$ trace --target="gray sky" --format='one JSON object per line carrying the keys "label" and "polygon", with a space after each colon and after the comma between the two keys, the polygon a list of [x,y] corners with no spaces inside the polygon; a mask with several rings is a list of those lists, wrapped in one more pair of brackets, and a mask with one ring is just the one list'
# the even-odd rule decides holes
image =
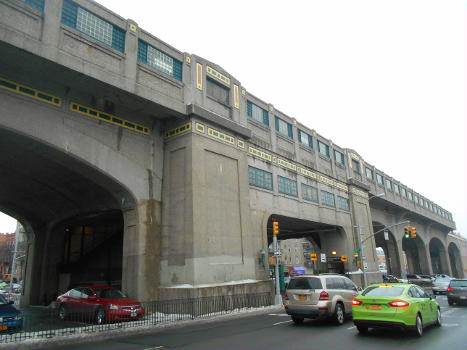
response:
{"label": "gray sky", "polygon": [[452,213],[459,232],[466,234],[467,223],[466,186],[465,60],[466,4],[465,0],[430,0],[354,1],[348,0],[260,1],[141,1],[99,0],[98,2],[124,18],[132,18],[142,28],[181,51],[199,55],[219,65],[239,80],[247,90],[342,147],[354,149],[368,162]]}

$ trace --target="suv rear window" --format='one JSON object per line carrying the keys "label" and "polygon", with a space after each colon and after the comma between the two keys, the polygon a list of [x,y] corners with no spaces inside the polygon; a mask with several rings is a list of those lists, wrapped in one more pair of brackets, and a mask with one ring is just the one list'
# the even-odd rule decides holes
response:
{"label": "suv rear window", "polygon": [[321,281],[319,278],[315,278],[309,277],[311,278],[294,278],[290,280],[289,284],[287,289],[322,289],[322,286]]}
{"label": "suv rear window", "polygon": [[462,287],[466,288],[467,286],[467,280],[453,280],[450,282],[450,286],[453,287]]}
{"label": "suv rear window", "polygon": [[400,296],[404,290],[406,288],[404,287],[399,287],[386,286],[382,287],[371,287],[364,291],[362,295],[365,296]]}

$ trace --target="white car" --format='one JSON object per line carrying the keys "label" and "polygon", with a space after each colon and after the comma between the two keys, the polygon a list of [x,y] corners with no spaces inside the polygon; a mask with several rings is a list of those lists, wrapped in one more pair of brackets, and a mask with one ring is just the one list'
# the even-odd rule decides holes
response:
{"label": "white car", "polygon": [[442,276],[439,276],[435,278],[432,282],[432,289],[434,294],[439,294],[446,293],[450,282],[452,278],[446,275]]}

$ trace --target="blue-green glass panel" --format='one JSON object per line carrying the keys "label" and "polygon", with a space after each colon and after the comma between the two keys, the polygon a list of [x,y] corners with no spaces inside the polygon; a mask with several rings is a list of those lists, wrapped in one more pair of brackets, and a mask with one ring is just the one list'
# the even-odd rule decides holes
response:
{"label": "blue-green glass panel", "polygon": [[145,42],[141,40],[138,40],[138,61],[143,62],[141,63],[147,64],[147,50],[148,44]]}
{"label": "blue-green glass panel", "polygon": [[70,1],[66,0],[63,1],[62,10],[62,23],[70,27],[75,28],[76,28],[77,14],[78,6],[74,3]]}
{"label": "blue-green glass panel", "polygon": [[111,47],[121,52],[124,52],[125,44],[125,31],[118,27],[114,26],[113,27],[112,39],[112,43]]}

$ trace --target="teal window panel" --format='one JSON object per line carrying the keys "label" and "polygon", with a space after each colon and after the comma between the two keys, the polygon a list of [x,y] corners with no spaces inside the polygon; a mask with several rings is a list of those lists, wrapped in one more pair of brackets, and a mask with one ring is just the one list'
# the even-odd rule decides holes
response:
{"label": "teal window panel", "polygon": [[327,206],[334,207],[335,207],[335,199],[334,194],[331,193],[323,190],[321,190],[321,200],[322,204]]}
{"label": "teal window panel", "polygon": [[124,52],[125,38],[125,31],[109,22],[106,21],[95,15],[91,12],[69,0],[64,0],[62,7],[62,23],[75,29],[88,36],[121,52]]}
{"label": "teal window panel", "polygon": [[308,147],[313,148],[313,141],[312,136],[306,133],[299,129],[298,132],[298,138],[300,143],[307,146]]}
{"label": "teal window panel", "polygon": [[288,138],[293,138],[292,125],[289,123],[288,123],[276,116],[275,117],[275,130],[279,133],[283,135],[290,137]]}
{"label": "teal window panel", "polygon": [[258,106],[250,101],[247,101],[247,116],[269,127],[269,115],[268,111]]}
{"label": "teal window panel", "polygon": [[253,167],[249,166],[248,168],[249,176],[249,183],[252,187],[253,186],[269,190],[273,190],[272,173]]}
{"label": "teal window panel", "polygon": [[297,182],[294,180],[286,178],[281,176],[277,176],[278,180],[278,192],[284,194],[296,197],[298,197]]}
{"label": "teal window panel", "polygon": [[41,12],[44,12],[45,0],[19,0],[31,7]]}
{"label": "teal window panel", "polygon": [[170,56],[145,42],[141,40],[138,40],[138,60],[143,63],[163,73],[176,79],[177,80],[182,81],[182,62]]}
{"label": "teal window panel", "polygon": [[318,140],[318,152],[322,155],[328,158],[330,158],[330,147],[326,144]]}
{"label": "teal window panel", "polygon": [[336,163],[338,163],[342,165],[345,165],[345,159],[344,154],[336,150],[334,150],[334,156]]}
{"label": "teal window panel", "polygon": [[344,197],[338,196],[338,208],[342,210],[349,211],[350,211],[350,208],[349,199],[348,199]]}
{"label": "teal window panel", "polygon": [[318,190],[316,187],[305,184],[302,183],[302,198],[305,200],[318,203],[319,202],[318,195]]}

